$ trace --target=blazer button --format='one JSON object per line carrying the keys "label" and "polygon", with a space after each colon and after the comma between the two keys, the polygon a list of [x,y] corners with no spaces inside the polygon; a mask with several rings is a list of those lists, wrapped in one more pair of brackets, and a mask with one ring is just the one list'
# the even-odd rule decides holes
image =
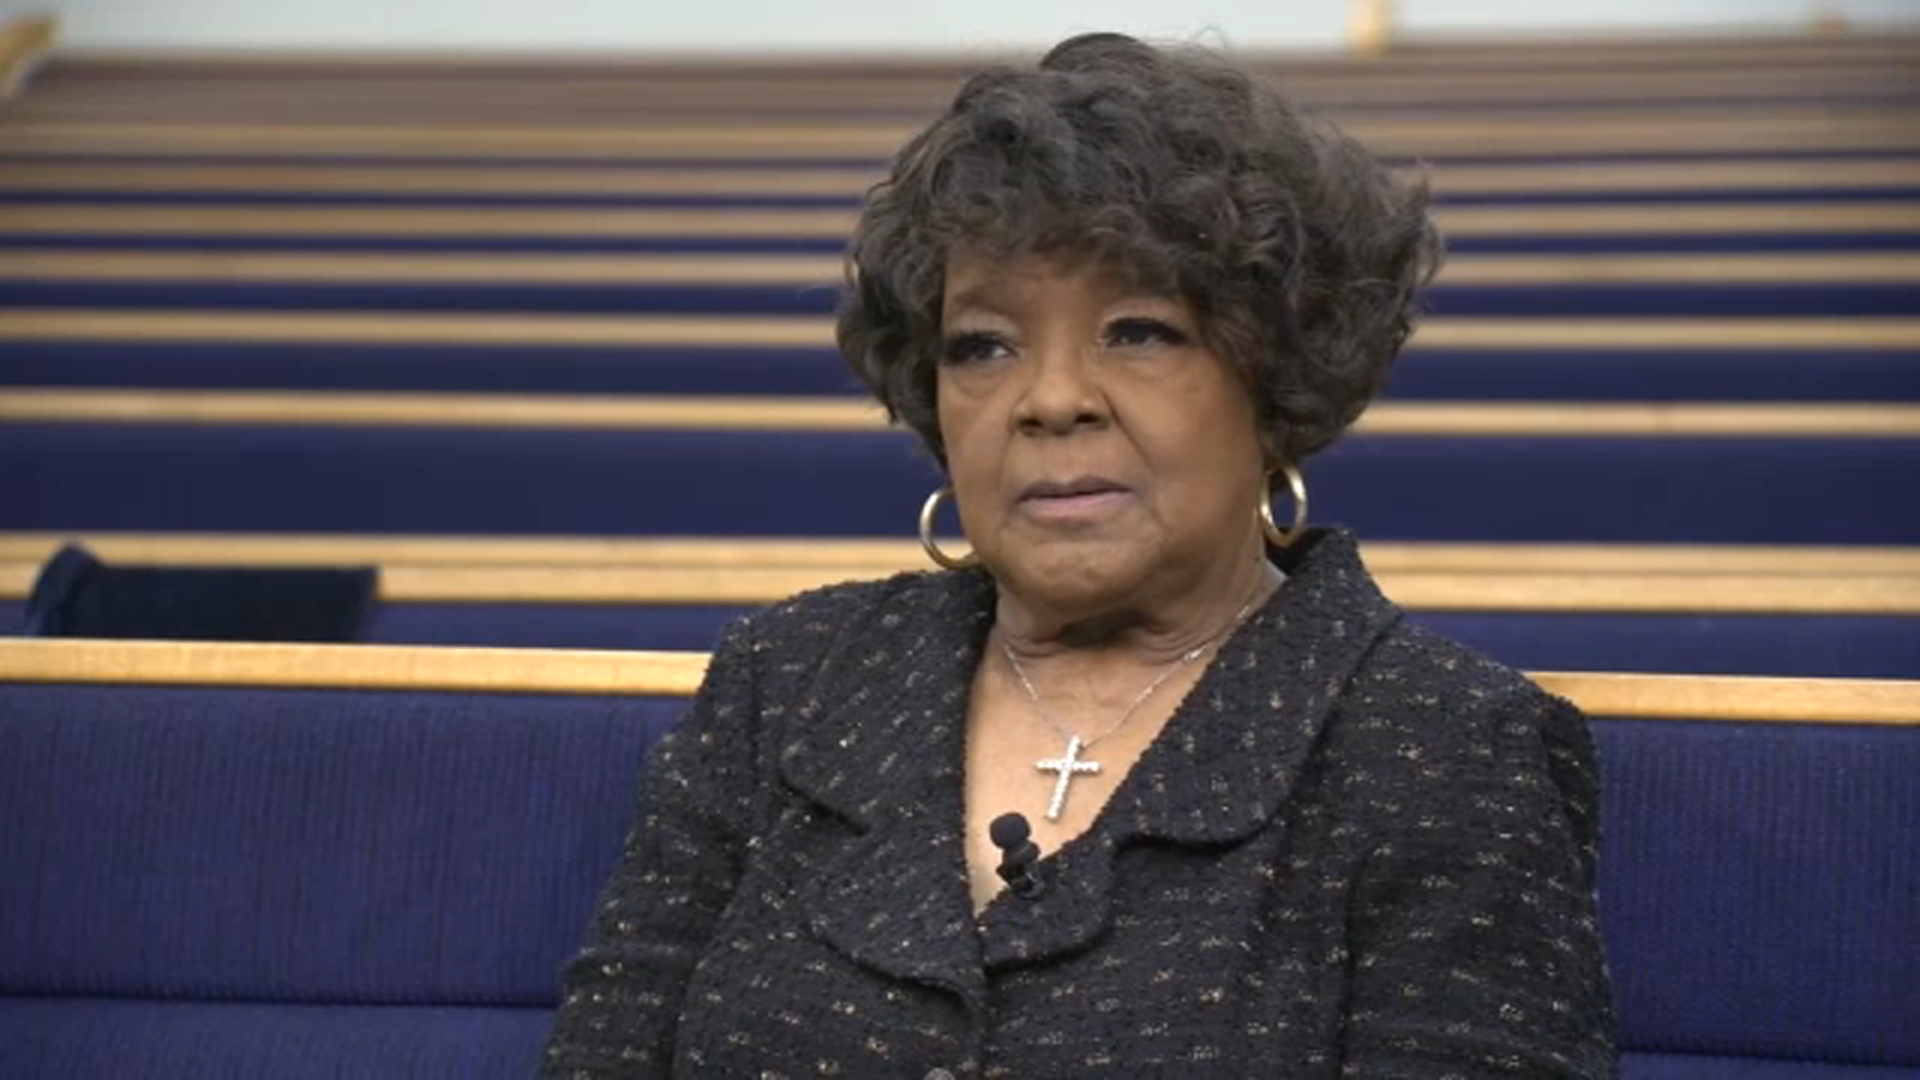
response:
{"label": "blazer button", "polygon": [[925,1074],[924,1080],[956,1080],[955,1074],[946,1068],[936,1067]]}

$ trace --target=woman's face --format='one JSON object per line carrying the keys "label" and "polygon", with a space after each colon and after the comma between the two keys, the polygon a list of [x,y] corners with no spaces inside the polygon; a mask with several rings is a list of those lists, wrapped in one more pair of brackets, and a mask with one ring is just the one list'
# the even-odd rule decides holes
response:
{"label": "woman's face", "polygon": [[1226,361],[1203,345],[1196,315],[1180,298],[1143,292],[1091,262],[1062,264],[1035,256],[1003,261],[956,255],[947,268],[942,320],[945,340],[938,375],[938,418],[962,524],[969,541],[1003,586],[1028,599],[1090,612],[1117,609],[1192,587],[1231,560],[1261,553],[1256,512],[1266,473],[1252,400]]}

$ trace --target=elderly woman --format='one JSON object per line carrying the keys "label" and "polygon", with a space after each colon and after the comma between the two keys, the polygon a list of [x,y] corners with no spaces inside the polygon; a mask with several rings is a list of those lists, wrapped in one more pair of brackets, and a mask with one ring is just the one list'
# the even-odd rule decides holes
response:
{"label": "elderly woman", "polygon": [[[566,986],[544,1065],[550,1076],[1072,1077],[1089,1076],[1600,1077],[1615,1070],[1610,989],[1594,915],[1597,778],[1581,715],[1511,671],[1408,623],[1372,584],[1346,532],[1305,529],[1300,461],[1333,440],[1364,409],[1409,330],[1412,295],[1439,259],[1423,193],[1401,187],[1355,143],[1215,60],[1100,34],[1063,43],[1033,70],[976,76],[872,193],[851,248],[855,285],[839,319],[842,348],[877,397],[924,440],[951,480],[922,513],[922,537],[948,570],[823,589],[743,619],[726,633],[691,712],[646,766],[638,818]],[[932,545],[931,511],[950,493],[972,553],[962,558]],[[1291,510],[1276,524],[1269,491],[1282,485]]]}

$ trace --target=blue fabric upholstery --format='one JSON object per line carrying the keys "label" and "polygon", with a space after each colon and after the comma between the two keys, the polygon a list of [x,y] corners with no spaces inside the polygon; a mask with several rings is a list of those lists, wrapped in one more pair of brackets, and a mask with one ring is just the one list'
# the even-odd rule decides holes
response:
{"label": "blue fabric upholstery", "polygon": [[1920,679],[1920,617],[1892,616],[1721,615],[1476,612],[1415,612],[1413,618],[1513,666],[1533,670],[1580,670]]}
{"label": "blue fabric upholstery", "polygon": [[[826,348],[705,348],[266,344],[222,342],[0,341],[0,386],[52,386],[644,394],[863,395],[837,351]],[[1724,401],[1920,401],[1920,353],[1912,350],[1637,350],[1549,349],[1500,351],[1414,348],[1394,364],[1387,400]]]}
{"label": "blue fabric upholstery", "polygon": [[[513,311],[618,314],[733,314],[762,316],[831,315],[841,292],[831,285],[503,284],[494,283],[198,281],[0,279],[0,305],[59,308],[113,307],[212,310],[338,311],[349,310]],[[1492,286],[1439,284],[1425,291],[1425,303],[1435,316],[1464,317],[1689,316],[1899,316],[1920,308],[1920,285],[1865,282],[1817,282],[1786,284],[1676,284],[1670,283]]]}
{"label": "blue fabric upholstery", "polygon": [[1596,724],[1603,788],[1602,916],[1616,983],[1624,1045],[1647,1050],[1920,1067],[1920,985],[1913,976],[1920,935],[1920,739],[1913,729],[1810,725],[1607,721]]}
{"label": "blue fabric upholstery", "polygon": [[727,314],[765,316],[830,315],[838,300],[838,290],[830,286],[749,286],[599,285],[574,283],[546,286],[480,284],[354,283],[78,281],[68,282],[0,280],[0,305],[63,308],[124,307],[193,310],[278,310],[283,311],[406,310],[503,312],[518,311],[618,314]]}
{"label": "blue fabric upholstery", "polygon": [[[207,235],[88,232],[84,233],[0,233],[0,248],[61,250],[246,251],[635,253],[845,254],[846,237],[837,235],[777,237],[550,235],[536,238],[471,236],[367,234],[295,234]],[[1886,251],[1920,251],[1920,230],[1888,229],[1870,232],[1688,233],[1524,234],[1485,234],[1447,237],[1448,251],[1461,254],[1534,254],[1629,253],[1672,254]]]}
{"label": "blue fabric upholstery", "polygon": [[1627,1052],[1622,1055],[1620,1080],[1913,1080],[1920,1077],[1920,1066],[1888,1066],[1860,1065],[1818,1061],[1794,1061],[1747,1057],[1663,1054]]}
{"label": "blue fabric upholstery", "polygon": [[239,999],[378,1004],[551,1005],[559,962],[572,950],[630,817],[632,783],[643,750],[685,707],[680,700],[482,694],[0,685],[0,921],[0,995]]}
{"label": "blue fabric upholstery", "polygon": [[1463,286],[1437,285],[1424,292],[1424,302],[1433,317],[1481,318],[1510,316],[1551,317],[1608,316],[1634,317],[1799,316],[1858,316],[1907,314],[1920,307],[1920,287],[1866,282],[1778,284],[1619,284]]}
{"label": "blue fabric upholstery", "polygon": [[[95,386],[487,392],[754,395],[864,395],[838,352],[830,349],[712,348],[563,348],[544,346],[385,346],[140,342],[0,342],[0,386]],[[1843,373],[1859,368],[1865,381],[1879,378],[1865,371],[1878,365],[1834,357],[1840,382],[1852,381]],[[1893,376],[1909,376],[1916,363],[1886,361]]]}
{"label": "blue fabric upholstery", "polygon": [[[1920,186],[1898,182],[1847,187],[1764,187],[1719,189],[1700,187],[1652,189],[1493,191],[1435,191],[1435,203],[1444,206],[1510,206],[1680,204],[1727,205],[1898,200],[1920,198]],[[1741,98],[1741,102],[1751,106],[1761,99]],[[1830,103],[1839,99],[1824,98]]]}
{"label": "blue fabric upholstery", "polygon": [[[11,248],[62,250],[125,250],[132,247],[148,251],[403,252],[471,253],[480,252],[650,254],[805,254],[839,256],[845,253],[846,237],[837,235],[785,237],[761,236],[714,237],[690,236],[548,236],[544,237],[412,236],[383,234],[349,235],[330,234],[172,234],[157,236],[142,233],[0,234],[0,250]],[[1909,246],[1920,247],[1920,235]],[[1820,250],[1835,250],[1831,245],[1821,245]]]}
{"label": "blue fabric upholstery", "polygon": [[[1515,667],[1544,670],[1593,670],[1877,678],[1920,678],[1920,617],[1850,616],[1651,615],[1415,612],[1413,618]],[[457,644],[590,649],[712,649],[725,622],[746,610],[740,607],[688,605],[470,604],[386,604],[378,609],[365,640],[387,643]]]}
{"label": "blue fabric upholstery", "polygon": [[[518,208],[630,208],[719,209],[815,208],[858,209],[861,193],[851,184],[845,194],[748,195],[704,192],[608,194],[582,191],[567,194],[463,193],[407,191],[291,191],[168,189],[160,182],[135,190],[40,184],[30,179],[0,180],[0,207],[84,201],[92,203],[151,206],[281,206]],[[1843,187],[1688,188],[1672,190],[1434,192],[1434,201],[1441,206],[1510,206],[1676,204],[1728,205],[1794,202],[1837,203],[1920,198],[1920,189],[1910,184],[1891,183]],[[910,122],[925,115],[916,110],[894,111],[890,115]],[[796,160],[780,168],[782,172],[803,172],[810,163]],[[1742,96],[1737,103],[1750,108],[1766,100]],[[860,110],[863,118],[889,114],[887,110]],[[1473,108],[1454,101],[1445,108]],[[885,163],[870,163],[877,176]],[[1392,110],[1404,115],[1405,104],[1396,104]],[[458,183],[457,167],[448,170]],[[1844,99],[1823,98],[1833,105]]]}
{"label": "blue fabric upholstery", "polygon": [[270,1003],[191,1000],[124,1000],[0,997],[0,1075],[15,1080],[464,1080],[525,1080],[534,1074],[540,1044],[551,1021],[551,1009]]}
{"label": "blue fabric upholstery", "polygon": [[1415,348],[1398,359],[1392,369],[1385,400],[1756,401],[1920,401],[1920,355],[1903,350],[1689,350],[1534,349],[1502,351]]}
{"label": "blue fabric upholstery", "polygon": [[1448,238],[1448,251],[1459,254],[1569,254],[1580,253],[1711,254],[1754,254],[1772,252],[1910,251],[1920,248],[1920,230],[1887,229],[1870,232],[1821,233],[1758,233],[1644,234],[1629,232],[1581,235],[1475,235]]}
{"label": "blue fabric upholstery", "polygon": [[[419,1080],[522,1080],[529,1075],[552,1012],[546,1009],[453,1008],[0,998],[0,1075],[63,1080],[177,1080],[181,1077],[292,1080],[393,1077]],[[1621,1080],[1915,1080],[1920,1068],[1627,1052],[1622,1058]]]}
{"label": "blue fabric upholstery", "polygon": [[[902,433],[627,431],[44,424],[0,424],[0,529],[748,535],[909,535],[922,500],[940,481],[931,461]],[[1898,544],[1920,542],[1920,503],[1909,496],[1920,467],[1920,438],[1451,438],[1355,436],[1308,463],[1316,521],[1349,523],[1371,539],[1644,541]]]}
{"label": "blue fabric upholstery", "polygon": [[[859,209],[860,188],[849,184],[846,194],[627,193],[621,194],[578,192],[561,195],[500,192],[470,193],[404,191],[285,191],[140,188],[133,190],[58,186],[36,189],[29,185],[0,182],[0,208],[77,201],[133,206],[253,206],[433,208],[568,209],[592,208],[661,209]],[[1871,198],[1852,189],[1806,189],[1800,198],[1828,202]],[[1720,192],[1724,201],[1738,201],[1742,192]],[[804,171],[808,162],[796,162],[792,171]],[[459,184],[458,170],[452,170],[452,184]]]}
{"label": "blue fabric upholstery", "polygon": [[[558,980],[629,818],[636,763],[679,710],[680,701],[434,693],[0,685],[0,988],[0,1075],[42,1078],[216,1076],[484,1077],[522,1075],[543,1030]],[[1605,799],[1602,912],[1619,993],[1628,1080],[1716,1076],[1744,1080],[1849,1080],[1920,1075],[1920,997],[1911,978],[1914,927],[1920,923],[1920,740],[1898,728],[1597,720]]]}
{"label": "blue fabric upholstery", "polygon": [[[1920,679],[1920,618],[1876,616],[1808,616],[1573,614],[1414,612],[1413,618],[1513,666],[1544,670],[1627,670],[1653,672]],[[709,650],[726,622],[746,609],[732,606],[668,605],[388,603],[375,608],[361,640],[374,643],[601,649]],[[22,633],[25,615],[22,603],[0,600],[0,635]]]}
{"label": "blue fabric upholstery", "polygon": [[633,650],[640,649],[711,650],[727,622],[750,609],[741,605],[660,605],[387,603],[381,607],[367,629],[366,641],[391,644],[490,645],[525,647]]}
{"label": "blue fabric upholstery", "polygon": [[[1414,612],[1413,618],[1513,666],[1545,670],[1627,670],[1653,672],[1920,679],[1920,619],[1908,617],[1478,613]],[[746,609],[732,606],[673,605],[388,603],[376,607],[360,640],[375,643],[595,649],[707,650],[713,646],[723,625]],[[24,604],[0,600],[0,636],[23,632]]]}

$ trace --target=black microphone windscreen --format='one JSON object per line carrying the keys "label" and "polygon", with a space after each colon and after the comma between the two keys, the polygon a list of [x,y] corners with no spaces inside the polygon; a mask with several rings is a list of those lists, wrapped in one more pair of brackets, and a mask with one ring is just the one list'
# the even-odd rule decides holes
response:
{"label": "black microphone windscreen", "polygon": [[1007,813],[996,818],[991,822],[989,831],[993,844],[1004,850],[1012,850],[1026,843],[1031,834],[1031,828],[1026,818],[1018,813]]}

